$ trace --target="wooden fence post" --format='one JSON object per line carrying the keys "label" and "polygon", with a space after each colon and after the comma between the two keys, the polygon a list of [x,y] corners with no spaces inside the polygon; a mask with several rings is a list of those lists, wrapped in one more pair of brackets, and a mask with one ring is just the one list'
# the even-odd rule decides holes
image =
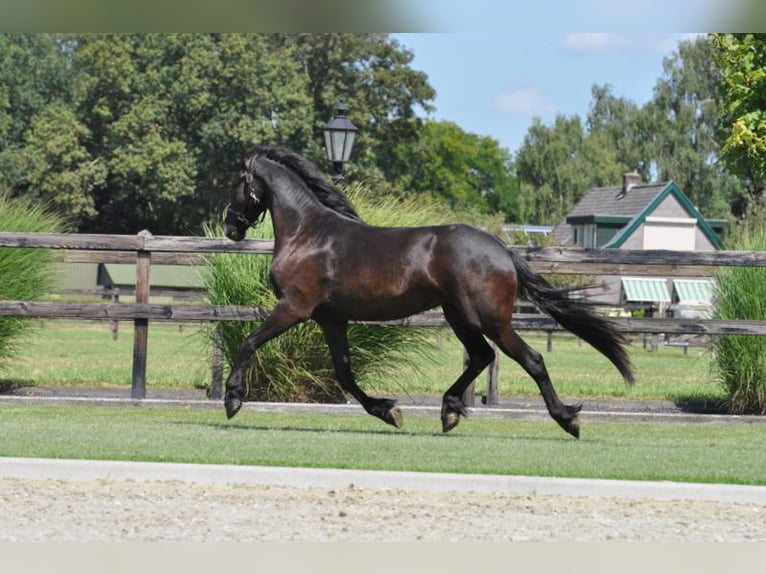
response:
{"label": "wooden fence post", "polygon": [[[495,353],[495,360],[487,367],[487,394],[483,404],[490,405],[494,405],[498,404],[499,356],[499,350],[497,346],[494,342],[490,342],[491,347]],[[462,398],[464,404],[468,407],[474,407],[476,402],[475,398],[476,394],[475,387],[475,381],[473,380],[466,390]],[[467,368],[469,359],[466,351],[464,349],[463,356],[463,369]]]}
{"label": "wooden fence post", "polygon": [[500,353],[497,346],[494,342],[490,342],[491,347],[495,353],[495,359],[488,368],[487,390],[486,405],[497,405],[499,402],[499,394],[498,390],[499,378],[499,371]]}
{"label": "wooden fence post", "polygon": [[208,398],[215,400],[219,400],[223,398],[223,391],[222,387],[223,381],[223,353],[222,348],[223,344],[219,332],[215,331],[213,336],[211,373],[212,379],[211,386]]}
{"label": "wooden fence post", "polygon": [[[134,320],[134,340],[131,397],[135,399],[144,399],[146,395],[146,373],[148,338],[148,319],[138,318]],[[136,304],[149,304],[150,278],[151,252],[139,249],[136,255],[136,275],[135,298]],[[141,237],[152,236],[148,230],[144,230],[137,234]]]}
{"label": "wooden fence post", "polygon": [[[114,341],[118,340],[119,334],[119,321],[113,320],[111,323],[112,338]],[[119,297],[120,293],[119,288],[112,288],[111,299],[111,304],[119,304]]]}

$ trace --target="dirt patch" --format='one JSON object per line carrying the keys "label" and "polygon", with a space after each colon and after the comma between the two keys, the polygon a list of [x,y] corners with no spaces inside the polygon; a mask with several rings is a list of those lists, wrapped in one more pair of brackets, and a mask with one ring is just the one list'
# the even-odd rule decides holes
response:
{"label": "dirt patch", "polygon": [[385,541],[696,541],[766,541],[766,505],[691,501],[664,501],[522,495],[483,495],[472,493],[440,493],[390,489],[347,488],[339,489],[236,485],[215,486],[178,482],[69,481],[2,479],[0,483],[0,541]]}

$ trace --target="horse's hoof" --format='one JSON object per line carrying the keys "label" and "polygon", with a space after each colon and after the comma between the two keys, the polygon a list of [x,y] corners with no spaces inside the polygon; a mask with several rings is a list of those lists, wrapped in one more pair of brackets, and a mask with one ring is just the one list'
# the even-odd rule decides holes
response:
{"label": "horse's hoof", "polygon": [[574,417],[567,419],[557,421],[559,425],[563,430],[577,439],[581,438],[580,437],[580,427],[579,418],[575,415]]}
{"label": "horse's hoof", "polygon": [[576,417],[570,421],[567,429],[564,429],[575,438],[579,440],[580,436],[580,426],[579,419]]}
{"label": "horse's hoof", "polygon": [[578,403],[567,408],[572,416],[569,420],[565,429],[565,430],[575,438],[579,440],[580,436],[580,424],[578,414],[582,408],[582,404]]}
{"label": "horse's hoof", "polygon": [[232,398],[225,400],[225,406],[227,417],[229,420],[236,415],[242,407],[242,403],[241,399],[237,398]]}
{"label": "horse's hoof", "polygon": [[401,429],[403,425],[403,415],[400,408],[397,406],[395,406],[386,413],[385,422],[391,425],[396,427],[397,429]]}
{"label": "horse's hoof", "polygon": [[453,412],[447,412],[442,415],[442,423],[443,433],[447,433],[457,426],[460,421],[460,414]]}

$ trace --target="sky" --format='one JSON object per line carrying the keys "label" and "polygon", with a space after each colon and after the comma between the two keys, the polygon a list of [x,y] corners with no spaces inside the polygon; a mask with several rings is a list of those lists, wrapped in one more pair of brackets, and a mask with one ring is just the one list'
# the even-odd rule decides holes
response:
{"label": "sky", "polygon": [[[580,2],[520,1],[489,2],[477,0],[477,9],[462,16],[443,9],[434,27],[446,31],[392,34],[394,38],[415,55],[411,68],[427,73],[429,84],[436,90],[435,112],[423,116],[457,123],[464,131],[494,138],[511,152],[517,151],[536,116],[546,125],[552,125],[556,115],[578,115],[585,121],[592,100],[591,89],[594,84],[611,86],[613,95],[626,98],[640,106],[651,100],[657,80],[663,76],[663,60],[677,52],[679,42],[709,30],[703,20],[695,21],[687,17],[689,10],[704,11],[705,0],[665,0],[664,5],[688,12],[664,10],[663,28],[686,30],[681,32],[666,31],[642,25],[656,0],[612,1],[608,5],[633,6],[642,17],[632,20],[633,16],[594,18],[592,12],[605,4],[600,0]],[[444,9],[450,0],[438,0]],[[591,5],[591,10],[583,10],[583,5]],[[579,6],[581,10],[569,10],[573,6]]]}
{"label": "sky", "polygon": [[464,131],[494,138],[511,152],[517,151],[535,117],[550,126],[557,115],[578,116],[585,120],[592,102],[592,85],[611,85],[613,96],[626,98],[640,106],[652,99],[654,87],[663,74],[663,60],[677,52],[679,41],[691,38],[693,34],[668,33],[646,34],[598,34],[539,31],[510,37],[502,34],[442,33],[394,34],[395,38],[415,54],[411,68],[425,72],[436,93],[434,112],[423,116],[457,123]]}

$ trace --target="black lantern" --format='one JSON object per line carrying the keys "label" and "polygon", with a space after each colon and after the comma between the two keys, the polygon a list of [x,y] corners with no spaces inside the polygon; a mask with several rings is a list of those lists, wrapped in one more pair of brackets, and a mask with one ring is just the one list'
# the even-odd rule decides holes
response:
{"label": "black lantern", "polygon": [[347,118],[348,106],[342,103],[338,103],[335,107],[335,115],[323,128],[328,159],[333,164],[333,178],[336,182],[342,179],[343,163],[348,161],[354,144],[356,133],[359,129]]}

